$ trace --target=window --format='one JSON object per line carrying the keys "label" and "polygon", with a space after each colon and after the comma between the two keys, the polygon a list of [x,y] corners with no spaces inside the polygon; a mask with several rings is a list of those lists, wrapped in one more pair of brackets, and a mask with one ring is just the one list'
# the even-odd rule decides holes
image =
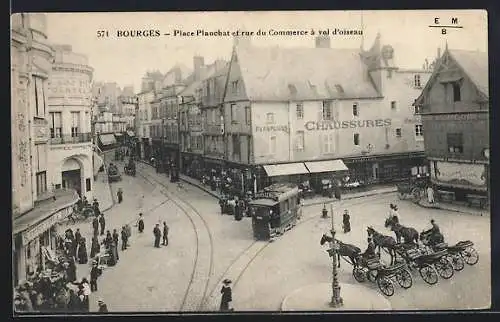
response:
{"label": "window", "polygon": [[232,92],[233,94],[237,94],[238,92],[238,80],[234,81],[232,83]]}
{"label": "window", "polygon": [[72,121],[71,130],[71,136],[73,137],[77,137],[79,132],[80,122],[80,112],[71,112]]}
{"label": "window", "polygon": [[448,151],[451,153],[463,153],[463,137],[462,133],[448,133],[447,136],[447,141]]}
{"label": "window", "polygon": [[335,136],[334,138],[334,133],[326,133],[328,134],[323,134],[322,141],[323,139],[323,148],[322,146],[323,151],[321,152],[326,153],[331,153],[335,152],[334,149],[334,142]]}
{"label": "window", "polygon": [[90,178],[86,178],[86,190],[87,192],[91,191],[91,180]]}
{"label": "window", "polygon": [[453,97],[453,101],[456,102],[461,101],[461,99],[460,84],[458,82],[454,82],[453,84],[452,82]]}
{"label": "window", "polygon": [[354,145],[357,146],[361,145],[360,144],[360,135],[357,133],[356,132],[353,136]]}
{"label": "window", "polygon": [[[234,103],[230,105],[230,112],[231,120],[232,122],[236,122],[237,120],[237,108],[236,103],[235,105]],[[214,111],[214,116],[215,114],[215,109]]]}
{"label": "window", "polygon": [[420,75],[416,74],[418,75],[414,75],[414,87],[420,88],[421,86],[421,79]]}
{"label": "window", "polygon": [[323,116],[323,120],[332,120],[332,110],[331,101],[323,101],[323,107],[322,112]]}
{"label": "window", "polygon": [[251,123],[251,113],[250,106],[246,106],[245,109],[245,120],[247,125],[250,125]]}
{"label": "window", "polygon": [[271,136],[270,138],[269,153],[271,154],[275,154],[276,152],[276,136]]}
{"label": "window", "polygon": [[296,150],[299,151],[303,151],[304,149],[305,142],[304,131],[297,131],[296,134]]}
{"label": "window", "polygon": [[395,131],[396,137],[400,138],[402,136],[402,132],[401,128],[396,128]]}
{"label": "window", "polygon": [[33,80],[34,85],[35,107],[35,116],[38,117],[45,118],[45,97],[43,87],[43,81],[42,79],[38,77],[34,77]]}
{"label": "window", "polygon": [[274,124],[275,120],[274,117],[274,113],[267,113],[266,116],[266,123],[270,124]]}
{"label": "window", "polygon": [[237,135],[233,135],[232,137],[232,141],[233,155],[240,155],[240,143],[239,136]]}
{"label": "window", "polygon": [[422,106],[420,105],[415,105],[414,108],[414,114],[418,114],[422,113]]}
{"label": "window", "polygon": [[352,108],[353,112],[353,116],[359,116],[358,104],[357,103],[353,103],[353,107]]}
{"label": "window", "polygon": [[296,106],[296,115],[297,119],[303,119],[304,115],[304,113],[303,104],[301,103],[297,103]]}
{"label": "window", "polygon": [[391,109],[395,110],[396,108],[396,101],[391,101]]}
{"label": "window", "polygon": [[417,124],[416,126],[415,124],[415,136],[418,138],[423,138],[423,126],[421,124]]}
{"label": "window", "polygon": [[36,175],[36,181],[37,195],[39,196],[46,192],[47,190],[47,184],[46,175],[46,171],[42,171],[44,172],[38,172]]}
{"label": "window", "polygon": [[51,112],[50,115],[50,128],[51,138],[60,138],[62,135],[62,116],[61,112]]}

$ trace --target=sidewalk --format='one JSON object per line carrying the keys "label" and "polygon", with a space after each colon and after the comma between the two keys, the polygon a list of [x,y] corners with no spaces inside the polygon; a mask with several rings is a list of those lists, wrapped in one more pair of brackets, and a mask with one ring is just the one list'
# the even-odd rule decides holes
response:
{"label": "sidewalk", "polygon": [[[107,166],[105,166],[105,171],[98,173],[97,178],[94,182],[94,192],[93,197],[99,201],[99,207],[103,212],[108,210],[112,208],[115,203],[110,185],[109,186],[107,175]],[[92,200],[89,200],[89,203],[92,203]]]}
{"label": "sidewalk", "polygon": [[455,212],[468,214],[480,216],[490,216],[490,209],[482,209],[474,208],[463,205],[447,203],[436,202],[431,204],[426,200],[425,196],[418,204],[419,206],[432,209],[438,209],[450,211]]}
{"label": "sidewalk", "polygon": [[341,291],[341,296],[343,300],[343,306],[336,308],[330,307],[329,302],[331,298],[332,290],[331,283],[320,283],[306,286],[294,291],[283,299],[281,307],[281,311],[359,311],[386,310],[392,310],[390,302],[381,294],[375,290],[361,285],[340,283]]}

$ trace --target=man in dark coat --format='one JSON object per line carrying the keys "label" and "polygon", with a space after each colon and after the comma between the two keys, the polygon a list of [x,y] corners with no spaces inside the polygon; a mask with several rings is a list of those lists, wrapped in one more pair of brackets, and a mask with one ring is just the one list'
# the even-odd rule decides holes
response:
{"label": "man in dark coat", "polygon": [[113,229],[113,233],[112,236],[115,249],[116,253],[116,260],[119,260],[118,250],[119,236],[119,235],[116,229]]}
{"label": "man in dark coat", "polygon": [[92,222],[93,230],[93,234],[94,236],[98,236],[99,232],[99,219],[97,215],[94,216],[96,217],[94,217]]}
{"label": "man in dark coat", "polygon": [[161,231],[159,227],[159,223],[158,225],[157,223],[153,231],[154,237],[154,247],[159,248],[160,248]]}
{"label": "man in dark coat", "polygon": [[102,299],[101,299],[99,300],[98,301],[98,305],[99,307],[98,312],[101,313],[106,313],[108,312],[107,305],[104,303]]}
{"label": "man in dark coat", "polygon": [[82,239],[81,233],[79,228],[78,227],[74,235],[76,243],[77,244],[79,245],[80,243],[81,237]]}
{"label": "man in dark coat", "polygon": [[222,298],[221,297],[220,311],[231,311],[234,309],[230,309],[229,304],[232,300],[232,290],[230,286],[232,280],[226,279],[223,281],[223,285],[221,290]]}
{"label": "man in dark coat", "polygon": [[92,204],[94,211],[95,215],[99,215],[100,214],[99,203],[96,198],[94,198],[93,205]]}
{"label": "man in dark coat", "polygon": [[105,219],[103,214],[100,214],[99,219],[100,229],[101,227],[100,235],[104,235],[105,227]]}
{"label": "man in dark coat", "polygon": [[123,200],[123,191],[120,187],[117,192],[118,203],[121,203]]}
{"label": "man in dark coat", "polygon": [[78,249],[78,258],[79,264],[85,264],[88,262],[88,258],[86,246],[86,242],[85,238],[81,237],[80,239],[80,243]]}
{"label": "man in dark coat", "polygon": [[144,227],[143,214],[141,213],[140,212],[139,217],[138,222],[137,222],[139,233],[142,233],[144,229]]}
{"label": "man in dark coat", "polygon": [[121,231],[122,247],[122,251],[127,249],[128,235],[126,231],[125,226],[123,226]]}
{"label": "man in dark coat", "polygon": [[91,252],[90,257],[92,258],[96,257],[94,256],[100,252],[100,244],[97,235],[94,235],[92,239],[91,248]]}
{"label": "man in dark coat", "polygon": [[344,210],[343,219],[343,227],[344,233],[347,233],[351,231],[350,218],[350,216],[348,210]]}
{"label": "man in dark coat", "polygon": [[98,266],[97,262],[95,261],[94,260],[90,274],[90,283],[91,291],[94,292],[98,290],[97,285],[97,280],[98,278],[102,273],[101,269]]}
{"label": "man in dark coat", "polygon": [[169,228],[165,221],[164,223],[163,221],[163,236],[162,245],[168,246],[168,238]]}

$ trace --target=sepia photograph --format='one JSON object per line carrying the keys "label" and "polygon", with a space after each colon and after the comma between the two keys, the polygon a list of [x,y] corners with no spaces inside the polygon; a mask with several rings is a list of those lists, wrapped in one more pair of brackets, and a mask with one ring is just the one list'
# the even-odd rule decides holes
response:
{"label": "sepia photograph", "polygon": [[11,71],[12,277],[13,314],[66,315],[121,313],[226,313],[248,312],[423,311],[489,309],[491,305],[490,166],[488,48],[487,10],[375,10],[371,11],[297,11],[12,13],[10,32]]}

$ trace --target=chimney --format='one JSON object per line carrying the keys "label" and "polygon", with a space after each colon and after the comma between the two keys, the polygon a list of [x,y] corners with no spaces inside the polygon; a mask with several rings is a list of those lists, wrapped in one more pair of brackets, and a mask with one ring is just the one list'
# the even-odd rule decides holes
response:
{"label": "chimney", "polygon": [[315,47],[318,48],[330,48],[330,37],[328,36],[317,36],[315,39]]}
{"label": "chimney", "polygon": [[200,56],[194,56],[193,58],[193,62],[195,78],[196,80],[200,80],[202,71],[205,65],[204,64],[204,57]]}

